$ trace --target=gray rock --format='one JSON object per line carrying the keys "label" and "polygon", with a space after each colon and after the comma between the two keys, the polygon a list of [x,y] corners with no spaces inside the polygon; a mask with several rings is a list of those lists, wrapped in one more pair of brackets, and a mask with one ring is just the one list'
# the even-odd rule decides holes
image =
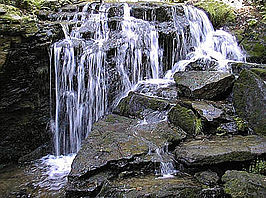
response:
{"label": "gray rock", "polygon": [[135,92],[130,92],[127,97],[123,98],[113,112],[118,114],[121,115],[129,117],[135,117],[143,119],[147,114],[147,110],[149,109],[153,111],[165,111],[169,109],[173,104],[167,100],[162,99],[153,97],[146,96],[142,94],[139,94]]}
{"label": "gray rock", "polygon": [[201,117],[209,122],[212,122],[213,120],[221,118],[221,117],[224,112],[222,110],[215,107],[211,104],[206,103],[208,102],[202,101],[193,101],[192,104],[192,108],[196,111],[198,112]]}
{"label": "gray rock", "polygon": [[202,189],[201,184],[191,177],[186,176],[170,178],[160,179],[158,177],[151,175],[147,175],[149,176],[135,177],[122,179],[111,182],[110,186],[101,192],[100,197],[125,197],[129,198],[138,197],[192,197],[198,198],[203,196],[200,195]]}
{"label": "gray rock", "polygon": [[[82,192],[82,195],[91,195],[101,187],[105,181],[113,178],[117,178],[120,173],[126,171],[133,171],[133,173],[138,174],[148,171],[149,172],[154,172],[154,163],[159,163],[162,159],[154,152],[157,148],[161,148],[168,144],[176,144],[186,137],[184,133],[181,129],[171,127],[165,122],[146,124],[141,124],[136,120],[116,115],[108,115],[106,118],[95,123],[92,131],[84,142],[82,147],[73,162],[71,171],[68,177],[69,180],[67,190],[69,196],[73,196]],[[171,156],[166,153],[165,159],[170,160]]]}
{"label": "gray rock", "polygon": [[218,177],[217,173],[210,171],[202,171],[204,172],[199,172],[195,174],[196,179],[201,183],[208,186],[213,186],[217,184],[219,179],[219,175]]}
{"label": "gray rock", "polygon": [[219,72],[211,71],[213,72],[203,71],[190,71],[186,72],[176,72],[174,76],[174,79],[180,89],[185,97],[197,98],[214,100],[218,99],[225,98],[228,96],[229,91],[232,87],[234,79],[234,76],[228,73]]}
{"label": "gray rock", "polygon": [[244,119],[248,121],[250,127],[252,127],[256,133],[261,135],[266,136],[266,121],[265,123],[266,117],[266,85],[264,81],[260,77],[254,73],[248,70],[243,70],[240,74],[239,78],[236,81],[233,88],[233,103],[236,111],[239,116]]}
{"label": "gray rock", "polygon": [[176,148],[175,155],[176,153],[176,159],[181,162],[189,166],[197,166],[217,164],[227,162],[239,162],[248,161],[254,159],[258,156],[262,155],[266,153],[266,139],[258,136],[253,135],[251,136],[243,136],[223,137],[215,137],[209,141],[208,139],[202,140],[194,140],[185,142]]}
{"label": "gray rock", "polygon": [[266,196],[266,176],[260,175],[258,174],[248,173],[244,171],[228,170],[222,177],[222,181],[225,182],[224,187],[225,193],[229,194],[232,198],[236,198],[240,197],[247,198],[265,198]]}

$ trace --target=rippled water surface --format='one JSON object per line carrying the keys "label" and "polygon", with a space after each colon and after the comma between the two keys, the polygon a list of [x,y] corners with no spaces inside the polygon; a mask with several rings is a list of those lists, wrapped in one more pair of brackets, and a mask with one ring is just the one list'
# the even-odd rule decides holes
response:
{"label": "rippled water surface", "polygon": [[76,155],[61,156],[57,157],[53,155],[48,155],[30,164],[22,166],[12,165],[6,167],[0,170],[0,198],[15,197],[41,197],[45,198],[62,197],[64,196],[64,190],[67,180],[67,176],[70,171],[72,162],[75,156]]}

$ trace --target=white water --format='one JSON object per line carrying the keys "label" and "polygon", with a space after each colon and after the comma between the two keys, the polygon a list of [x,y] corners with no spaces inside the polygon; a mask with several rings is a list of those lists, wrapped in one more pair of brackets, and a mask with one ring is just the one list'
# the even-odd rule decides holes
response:
{"label": "white water", "polygon": [[246,58],[236,41],[236,38],[230,34],[222,30],[214,30],[214,29],[206,14],[201,10],[195,8],[191,6],[185,6],[184,8],[186,16],[189,22],[190,26],[191,40],[192,45],[191,47],[195,49],[186,55],[186,59],[180,61],[175,64],[171,71],[166,74],[165,78],[170,79],[176,71],[184,71],[189,64],[201,58],[206,61],[211,60],[217,61],[218,65],[216,69],[218,71],[230,72],[231,68],[227,65],[229,61],[240,61],[245,62]]}
{"label": "white water", "polygon": [[[50,156],[44,159],[43,164],[51,164],[51,170],[48,170],[48,175],[47,180],[53,181],[57,177],[68,173],[69,169],[63,167],[70,167],[73,158],[68,158],[63,165],[61,170],[60,160],[65,159],[58,156],[75,153],[80,149],[81,143],[91,130],[92,124],[108,112],[109,107],[108,94],[109,87],[108,78],[111,72],[106,62],[107,58],[107,54],[106,45],[114,41],[117,49],[115,53],[115,69],[120,77],[119,93],[113,103],[115,104],[131,90],[137,87],[137,83],[148,84],[156,84],[157,87],[167,86],[172,83],[171,77],[176,71],[185,70],[188,64],[195,61],[200,58],[210,60],[215,59],[219,64],[217,70],[230,71],[227,65],[228,60],[240,61],[244,61],[245,59],[233,36],[221,30],[215,31],[212,26],[205,13],[193,7],[184,7],[185,12],[190,28],[190,38],[185,38],[185,30],[178,24],[178,16],[174,12],[173,17],[176,29],[180,33],[176,39],[180,45],[172,55],[172,62],[175,63],[171,70],[165,75],[163,72],[162,55],[166,56],[159,45],[159,34],[156,26],[150,22],[132,17],[130,13],[131,9],[127,3],[123,4],[123,20],[117,27],[119,34],[119,38],[113,38],[107,19],[109,4],[103,4],[98,8],[93,4],[88,3],[84,8],[73,17],[62,23],[65,38],[52,46],[53,65],[55,73],[55,104],[54,117],[51,125],[54,132],[55,155],[59,157]],[[172,162],[166,162],[162,160],[161,167],[161,176],[168,177],[175,173]],[[174,62],[183,58],[184,54],[189,51],[184,60]],[[190,39],[190,46],[191,50],[188,50],[188,43]],[[143,65],[144,54],[147,60]],[[158,155],[162,154],[158,149]],[[99,9],[99,13],[94,11]]]}

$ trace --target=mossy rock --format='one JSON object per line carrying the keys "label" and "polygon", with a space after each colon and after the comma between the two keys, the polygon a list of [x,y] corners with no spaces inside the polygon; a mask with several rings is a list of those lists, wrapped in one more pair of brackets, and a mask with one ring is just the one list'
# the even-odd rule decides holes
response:
{"label": "mossy rock", "polygon": [[225,193],[229,194],[232,198],[262,198],[266,197],[266,177],[258,174],[248,173],[244,171],[228,170],[222,177],[222,181],[225,182],[224,187],[224,189]]}
{"label": "mossy rock", "polygon": [[239,77],[235,83],[233,89],[233,103],[237,113],[240,117],[248,121],[250,127],[252,127],[256,133],[261,135],[266,136],[266,113],[265,115],[266,109],[266,103],[265,99],[266,95],[266,86],[263,80],[259,76],[252,72],[248,70],[242,70]]}
{"label": "mossy rock", "polygon": [[202,132],[202,123],[201,119],[197,117],[191,109],[184,107],[180,106],[182,105],[177,104],[176,106],[172,108],[168,114],[168,120],[176,126],[180,127],[181,128],[187,133],[191,135],[197,135]]}
{"label": "mossy rock", "polygon": [[266,155],[266,142],[265,138],[253,135],[247,136],[241,136],[237,135],[232,137],[214,137],[209,140],[205,139],[204,141],[200,140],[191,140],[183,143],[176,148],[176,159],[181,162],[189,166],[196,166],[211,165],[223,163],[238,162],[243,162],[252,160],[257,158],[257,156]]}

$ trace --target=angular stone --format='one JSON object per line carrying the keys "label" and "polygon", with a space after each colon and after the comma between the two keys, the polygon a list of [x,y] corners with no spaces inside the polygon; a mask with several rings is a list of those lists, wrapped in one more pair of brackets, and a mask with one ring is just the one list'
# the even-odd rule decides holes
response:
{"label": "angular stone", "polygon": [[[128,170],[133,170],[137,172],[155,171],[153,167],[155,162],[159,163],[161,159],[157,155],[155,151],[157,148],[161,148],[168,144],[176,144],[186,137],[184,133],[181,129],[169,127],[166,121],[158,123],[142,124],[136,120],[116,115],[108,115],[106,118],[95,123],[92,131],[84,142],[82,147],[73,162],[71,171],[68,177],[69,181],[67,191],[69,196],[73,196],[80,192],[83,195],[91,195],[101,187],[104,181],[113,178],[118,177],[119,173]],[[165,156],[168,158],[172,156]]]}
{"label": "angular stone", "polygon": [[219,179],[219,175],[218,177],[217,173],[210,171],[202,171],[204,172],[199,172],[195,174],[196,179],[201,183],[208,186],[213,186],[217,184]]}
{"label": "angular stone", "polygon": [[225,193],[229,194],[232,198],[244,197],[265,198],[266,196],[266,176],[250,173],[243,171],[229,170],[225,172],[225,173],[222,177],[222,181],[225,182],[224,187],[224,189]]}
{"label": "angular stone", "polygon": [[135,117],[143,119],[145,116],[148,109],[152,110],[153,111],[164,111],[169,109],[172,104],[167,100],[146,96],[142,94],[139,94],[134,92],[130,92],[127,97],[123,98],[113,112],[124,116],[131,117]]}
{"label": "angular stone", "polygon": [[197,118],[197,117],[192,110],[178,104],[170,110],[168,114],[168,118],[169,122],[174,124],[174,125],[179,127],[183,129],[185,132],[191,135],[195,135],[201,132],[201,129],[202,125],[201,120]]}
{"label": "angular stone", "polygon": [[[231,67],[234,74],[238,74],[239,75],[242,70],[247,69],[252,71],[257,74],[262,78],[265,80],[265,75],[266,65],[264,64],[251,63],[237,62],[231,62],[233,63],[229,63],[230,67]],[[259,74],[260,72],[261,74],[261,75]]]}
{"label": "angular stone", "polygon": [[261,135],[266,136],[266,85],[262,79],[254,73],[248,70],[243,70],[240,74],[239,78],[236,81],[233,88],[233,103],[236,111],[239,116],[244,119],[248,121],[250,127],[252,127],[256,133]]}
{"label": "angular stone", "polygon": [[185,97],[197,98],[215,100],[228,97],[227,96],[229,91],[232,87],[234,79],[233,75],[228,73],[211,71],[210,72],[206,71],[189,71],[187,72],[176,72],[174,76],[174,79],[180,89]]}
{"label": "angular stone", "polygon": [[266,139],[258,136],[253,135],[251,136],[243,136],[223,137],[215,137],[210,140],[204,139],[206,140],[194,140],[186,142],[177,147],[175,152],[177,160],[189,166],[197,166],[217,164],[227,162],[237,162],[248,161],[266,153]]}
{"label": "angular stone", "polygon": [[110,184],[110,187],[106,187],[104,191],[98,196],[103,197],[126,197],[130,198],[137,197],[200,197],[201,191],[202,189],[201,184],[191,177],[186,176],[170,178],[158,179],[158,177],[151,175],[146,176],[142,176],[122,179],[116,180]]}
{"label": "angular stone", "polygon": [[224,112],[222,110],[215,107],[211,104],[206,103],[208,102],[200,101],[193,101],[192,104],[192,108],[198,112],[201,117],[210,122],[211,122],[216,119],[219,119]]}

